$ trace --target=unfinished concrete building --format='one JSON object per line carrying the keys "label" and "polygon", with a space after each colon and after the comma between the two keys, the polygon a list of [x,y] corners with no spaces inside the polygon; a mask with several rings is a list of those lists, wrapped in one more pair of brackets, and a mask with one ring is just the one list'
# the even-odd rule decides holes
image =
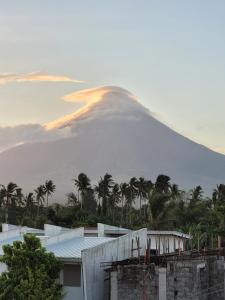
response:
{"label": "unfinished concrete building", "polygon": [[213,252],[209,253],[203,252],[191,253],[193,252],[170,255],[163,255],[153,256],[147,261],[145,257],[141,257],[137,259],[132,258],[128,260],[114,263],[107,270],[110,280],[110,300],[135,300],[139,299],[148,300],[216,300],[224,300],[224,255]]}

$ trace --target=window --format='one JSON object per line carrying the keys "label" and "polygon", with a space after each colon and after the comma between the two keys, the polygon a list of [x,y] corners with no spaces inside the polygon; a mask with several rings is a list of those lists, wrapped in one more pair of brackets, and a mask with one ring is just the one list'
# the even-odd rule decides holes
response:
{"label": "window", "polygon": [[66,264],[64,265],[63,276],[63,285],[65,286],[76,287],[80,287],[81,285],[81,265]]}

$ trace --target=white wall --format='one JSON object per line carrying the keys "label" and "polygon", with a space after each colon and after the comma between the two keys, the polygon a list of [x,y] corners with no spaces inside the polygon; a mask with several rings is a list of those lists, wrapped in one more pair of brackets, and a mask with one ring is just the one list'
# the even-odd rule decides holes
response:
{"label": "white wall", "polygon": [[[83,284],[83,280],[82,269],[81,267],[81,286],[79,287],[63,286],[63,291],[65,294],[63,300],[84,300]],[[63,270],[61,270],[60,275],[60,283],[63,284]]]}
{"label": "white wall", "polygon": [[120,234],[121,231],[123,233],[120,235],[123,235],[125,231],[126,235],[130,230],[125,228],[114,226],[109,225],[101,223],[98,223],[97,225],[98,235],[99,237],[103,237],[106,236],[105,231],[109,230],[114,231],[114,233]]}
{"label": "white wall", "polygon": [[84,228],[82,227],[76,229],[72,229],[68,231],[62,232],[64,233],[59,233],[58,235],[54,235],[47,239],[42,241],[42,245],[45,247],[49,246],[53,244],[56,244],[63,241],[71,239],[75,237],[83,237],[84,235]]}
{"label": "white wall", "polygon": [[180,242],[180,246],[181,252],[184,248],[184,246],[183,239],[179,237],[168,235],[148,235],[148,239],[149,237],[151,240],[151,249],[153,250],[157,248],[158,250],[159,248],[159,243],[160,245],[160,254],[170,252],[170,253],[175,251],[179,246],[179,240]]}
{"label": "white wall", "polygon": [[65,298],[64,296],[63,300],[83,300],[84,298],[83,292],[83,288],[75,287],[65,287],[64,285],[63,290],[65,293]]}
{"label": "white wall", "polygon": [[[105,288],[104,279],[108,276],[104,270],[104,266],[101,266],[101,263],[123,260],[132,257],[132,238],[134,241],[137,236],[140,240],[140,254],[143,255],[147,245],[147,229],[142,229],[140,230],[131,232],[128,234],[120,237],[116,239],[101,245],[88,249],[82,251],[83,275],[85,300],[107,300],[107,294]],[[137,251],[133,251],[133,256],[137,257],[138,255]],[[136,248],[135,242],[133,247]]]}

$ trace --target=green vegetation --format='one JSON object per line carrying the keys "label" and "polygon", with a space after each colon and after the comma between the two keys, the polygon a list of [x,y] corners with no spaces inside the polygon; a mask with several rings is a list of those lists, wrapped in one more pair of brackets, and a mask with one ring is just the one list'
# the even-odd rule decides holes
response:
{"label": "green vegetation", "polygon": [[196,186],[190,191],[186,192],[180,189],[176,184],[172,184],[170,177],[163,175],[159,175],[155,182],[141,178],[131,178],[128,182],[116,183],[110,174],[105,174],[94,186],[86,174],[81,173],[73,181],[73,187],[71,184],[71,192],[67,194],[65,199],[61,199],[64,204],[57,204],[49,205],[49,199],[53,198],[56,187],[50,179],[35,189],[34,191],[25,195],[22,190],[16,184],[11,182],[6,186],[1,186],[0,191],[0,222],[6,222],[23,225],[38,227],[42,227],[44,223],[49,223],[57,225],[70,227],[85,226],[93,226],[100,222],[135,229],[143,227],[148,227],[149,229],[174,230],[178,230],[187,233],[191,233],[194,237],[192,246],[197,248],[197,244],[201,247],[211,247],[216,246],[218,236],[225,237],[225,185],[221,184],[217,186],[213,192],[211,197],[205,197],[201,186]]}
{"label": "green vegetation", "polygon": [[23,300],[25,299],[30,300],[40,299],[38,300],[58,300],[63,299],[62,290],[62,286],[58,283],[59,273],[61,268],[61,264],[52,253],[47,253],[45,249],[41,245],[40,240],[34,236],[30,235],[24,235],[24,242],[17,241],[13,243],[13,246],[7,245],[3,246],[4,254],[1,258],[0,261],[7,265],[8,270],[0,275],[0,300]]}

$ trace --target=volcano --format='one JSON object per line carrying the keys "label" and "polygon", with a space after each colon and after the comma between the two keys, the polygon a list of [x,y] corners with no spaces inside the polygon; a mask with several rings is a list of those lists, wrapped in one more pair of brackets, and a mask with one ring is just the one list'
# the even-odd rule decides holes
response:
{"label": "volcano", "polygon": [[[66,199],[64,195],[73,189],[72,179],[82,172],[86,173],[91,179],[95,181],[106,173],[110,173],[118,182],[134,176],[141,176],[154,180],[159,173],[168,175],[183,188],[188,189],[199,184],[209,192],[217,184],[225,182],[225,156],[194,142],[171,129],[156,119],[148,109],[141,105],[133,94],[126,90],[118,87],[107,86],[77,92],[68,95],[66,101],[82,101],[86,104],[76,112],[44,125],[45,141],[38,141],[30,140],[7,149],[0,154],[0,183],[5,184],[10,181],[14,181],[26,190],[30,190],[42,183],[47,179],[52,179],[57,187],[56,199],[60,201]],[[46,136],[52,136],[52,132],[66,131],[67,135],[60,135],[54,140],[46,140]]]}

